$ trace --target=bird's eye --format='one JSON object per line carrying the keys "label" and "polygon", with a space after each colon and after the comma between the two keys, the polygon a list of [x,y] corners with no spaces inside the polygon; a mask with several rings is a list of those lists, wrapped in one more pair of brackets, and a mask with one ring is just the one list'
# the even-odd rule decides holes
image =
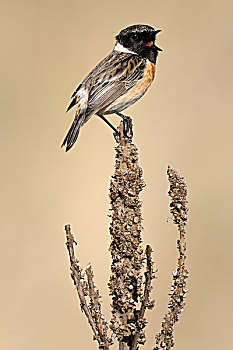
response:
{"label": "bird's eye", "polygon": [[133,40],[137,40],[138,38],[138,34],[134,33],[133,33],[131,37],[132,37]]}

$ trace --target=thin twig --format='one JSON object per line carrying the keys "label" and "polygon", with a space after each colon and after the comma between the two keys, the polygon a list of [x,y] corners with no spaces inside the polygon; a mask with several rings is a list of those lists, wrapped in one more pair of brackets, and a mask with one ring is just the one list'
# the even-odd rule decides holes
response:
{"label": "thin twig", "polygon": [[86,286],[83,284],[82,279],[83,279],[82,274],[82,268],[79,266],[78,259],[75,258],[74,248],[74,244],[78,244],[75,241],[73,236],[71,232],[71,228],[69,224],[65,226],[66,236],[66,240],[67,240],[66,244],[69,254],[71,269],[71,277],[73,281],[77,291],[79,297],[81,309],[85,314],[91,327],[94,334],[94,339],[98,341],[99,347],[99,349],[108,350],[109,348],[107,341],[103,341],[103,340],[100,335],[99,330],[96,326],[95,321],[93,318],[91,311],[88,307],[87,302],[85,297],[86,293]]}
{"label": "thin twig", "polygon": [[110,340],[107,336],[108,325],[106,320],[103,316],[101,310],[101,304],[100,302],[101,296],[98,289],[96,287],[94,283],[94,276],[92,268],[90,263],[86,269],[86,273],[87,277],[89,294],[90,300],[90,305],[89,309],[91,310],[92,316],[93,318],[98,331],[99,336],[101,340],[105,345],[105,348],[108,349],[109,344],[113,344],[112,337]]}
{"label": "thin twig", "polygon": [[186,280],[188,276],[188,272],[185,266],[186,255],[185,254],[186,248],[185,233],[185,226],[187,222],[187,215],[188,211],[187,204],[187,187],[184,179],[177,172],[169,166],[167,172],[170,185],[169,196],[171,197],[170,210],[174,223],[177,225],[179,233],[179,238],[177,242],[177,246],[179,254],[178,261],[178,267],[173,272],[173,278],[169,302],[168,306],[169,310],[165,316],[162,325],[160,333],[156,337],[156,346],[154,350],[164,349],[169,350],[174,346],[174,324],[179,321],[178,315],[183,311],[185,303],[184,299],[188,290],[186,288]]}

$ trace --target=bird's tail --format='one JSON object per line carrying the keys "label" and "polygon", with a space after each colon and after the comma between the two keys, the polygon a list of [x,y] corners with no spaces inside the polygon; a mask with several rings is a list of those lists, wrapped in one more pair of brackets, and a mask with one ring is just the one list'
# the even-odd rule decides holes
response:
{"label": "bird's tail", "polygon": [[61,148],[63,148],[66,144],[66,152],[70,150],[73,146],[77,140],[79,133],[80,129],[84,122],[85,114],[83,113],[82,115],[76,116],[62,144]]}

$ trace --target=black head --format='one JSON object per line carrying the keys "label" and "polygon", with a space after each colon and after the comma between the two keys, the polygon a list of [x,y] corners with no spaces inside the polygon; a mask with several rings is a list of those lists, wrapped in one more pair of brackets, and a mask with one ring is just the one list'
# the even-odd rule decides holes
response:
{"label": "black head", "polygon": [[156,30],[152,27],[147,25],[132,25],[122,30],[116,37],[117,42],[129,51],[135,53],[144,58],[148,58],[151,62],[155,63],[157,55],[158,55],[158,51],[163,51],[155,45],[156,34],[162,30]]}

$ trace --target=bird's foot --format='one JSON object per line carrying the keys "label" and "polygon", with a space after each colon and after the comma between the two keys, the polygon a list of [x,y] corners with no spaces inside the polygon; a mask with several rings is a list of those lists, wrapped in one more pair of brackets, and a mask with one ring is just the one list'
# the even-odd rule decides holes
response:
{"label": "bird's foot", "polygon": [[130,116],[126,116],[119,112],[115,111],[114,112],[114,113],[121,117],[123,120],[123,128],[124,136],[129,137],[129,136],[133,136],[132,124],[132,120]]}
{"label": "bird's foot", "polygon": [[132,124],[132,120],[130,116],[125,116],[123,117],[124,131],[124,135],[127,136],[133,136]]}

